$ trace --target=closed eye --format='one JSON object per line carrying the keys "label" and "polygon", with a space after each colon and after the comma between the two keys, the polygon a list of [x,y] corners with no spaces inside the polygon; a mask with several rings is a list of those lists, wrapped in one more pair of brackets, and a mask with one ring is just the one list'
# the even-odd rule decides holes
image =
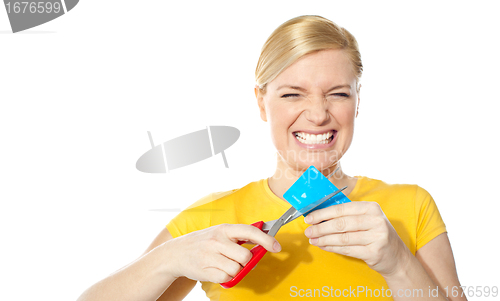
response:
{"label": "closed eye", "polygon": [[280,97],[282,98],[287,98],[294,97],[298,97],[301,95],[297,94],[285,94]]}
{"label": "closed eye", "polygon": [[333,95],[333,96],[348,97],[349,97],[349,94],[345,93],[335,93],[331,95]]}

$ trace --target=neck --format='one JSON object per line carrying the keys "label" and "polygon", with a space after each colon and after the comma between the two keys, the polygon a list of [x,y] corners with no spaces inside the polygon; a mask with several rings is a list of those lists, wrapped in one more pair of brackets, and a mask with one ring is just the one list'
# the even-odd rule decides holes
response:
{"label": "neck", "polygon": [[[304,172],[308,167],[304,169],[298,167],[293,167],[285,162],[278,156],[277,168],[273,176],[269,178],[268,183],[272,192],[280,198],[284,200],[283,195]],[[348,186],[348,188],[343,192],[346,196],[354,189],[357,179],[353,177],[348,177],[343,171],[339,161],[323,169],[317,169],[326,177],[336,170],[338,170],[328,179],[338,188]]]}

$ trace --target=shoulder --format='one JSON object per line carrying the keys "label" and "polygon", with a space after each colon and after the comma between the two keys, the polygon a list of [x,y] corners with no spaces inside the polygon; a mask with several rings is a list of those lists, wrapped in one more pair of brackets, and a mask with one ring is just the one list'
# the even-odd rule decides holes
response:
{"label": "shoulder", "polygon": [[410,210],[416,212],[417,214],[424,208],[431,207],[435,207],[434,200],[428,191],[416,184],[396,184],[390,183],[380,180],[362,176],[358,176],[358,181],[360,181],[359,187],[354,195],[352,200],[363,201],[375,201],[386,210],[396,210],[393,212],[398,214],[403,210],[407,211]]}
{"label": "shoulder", "polygon": [[359,187],[356,192],[355,196],[361,198],[368,197],[384,197],[391,196],[391,198],[396,197],[400,199],[402,198],[407,199],[414,199],[418,196],[419,197],[428,193],[426,190],[416,184],[389,183],[385,181],[364,176],[357,176],[359,184]]}
{"label": "shoulder", "polygon": [[260,180],[248,184],[241,188],[226,191],[210,193],[192,204],[178,214],[167,224],[167,228],[174,238],[194,231],[204,229],[216,224],[221,223],[220,221],[234,223],[234,218],[236,209],[242,201],[250,199],[245,197],[245,194],[251,194],[254,190],[258,189]]}
{"label": "shoulder", "polygon": [[226,206],[230,203],[233,203],[237,201],[241,201],[258,194],[264,180],[262,179],[250,183],[240,188],[233,189],[226,191],[214,192],[207,195],[203,197],[188,207],[186,210],[203,208],[208,207],[212,208],[222,206]]}

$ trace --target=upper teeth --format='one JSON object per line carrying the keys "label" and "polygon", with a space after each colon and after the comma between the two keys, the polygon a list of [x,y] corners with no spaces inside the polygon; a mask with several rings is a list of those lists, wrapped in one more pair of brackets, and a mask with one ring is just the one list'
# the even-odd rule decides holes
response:
{"label": "upper teeth", "polygon": [[317,143],[323,144],[328,142],[327,140],[333,135],[333,131],[329,131],[329,132],[321,134],[316,135],[303,132],[296,132],[295,134],[299,141],[311,144],[319,144]]}

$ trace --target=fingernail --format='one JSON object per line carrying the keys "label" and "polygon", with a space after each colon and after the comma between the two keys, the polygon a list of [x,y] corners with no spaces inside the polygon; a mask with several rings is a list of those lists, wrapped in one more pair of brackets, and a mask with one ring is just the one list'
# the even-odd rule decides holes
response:
{"label": "fingernail", "polygon": [[317,243],[318,242],[318,238],[311,238],[313,239],[309,239],[310,244],[314,244],[313,245]]}
{"label": "fingernail", "polygon": [[308,227],[305,231],[305,234],[308,238],[311,234],[312,230],[309,228]]}
{"label": "fingernail", "polygon": [[312,221],[312,217],[308,216],[306,216],[304,220],[306,222],[304,223],[310,224]]}
{"label": "fingernail", "polygon": [[273,249],[278,252],[282,251],[281,250],[281,247],[279,243],[276,241],[275,242],[273,246]]}

